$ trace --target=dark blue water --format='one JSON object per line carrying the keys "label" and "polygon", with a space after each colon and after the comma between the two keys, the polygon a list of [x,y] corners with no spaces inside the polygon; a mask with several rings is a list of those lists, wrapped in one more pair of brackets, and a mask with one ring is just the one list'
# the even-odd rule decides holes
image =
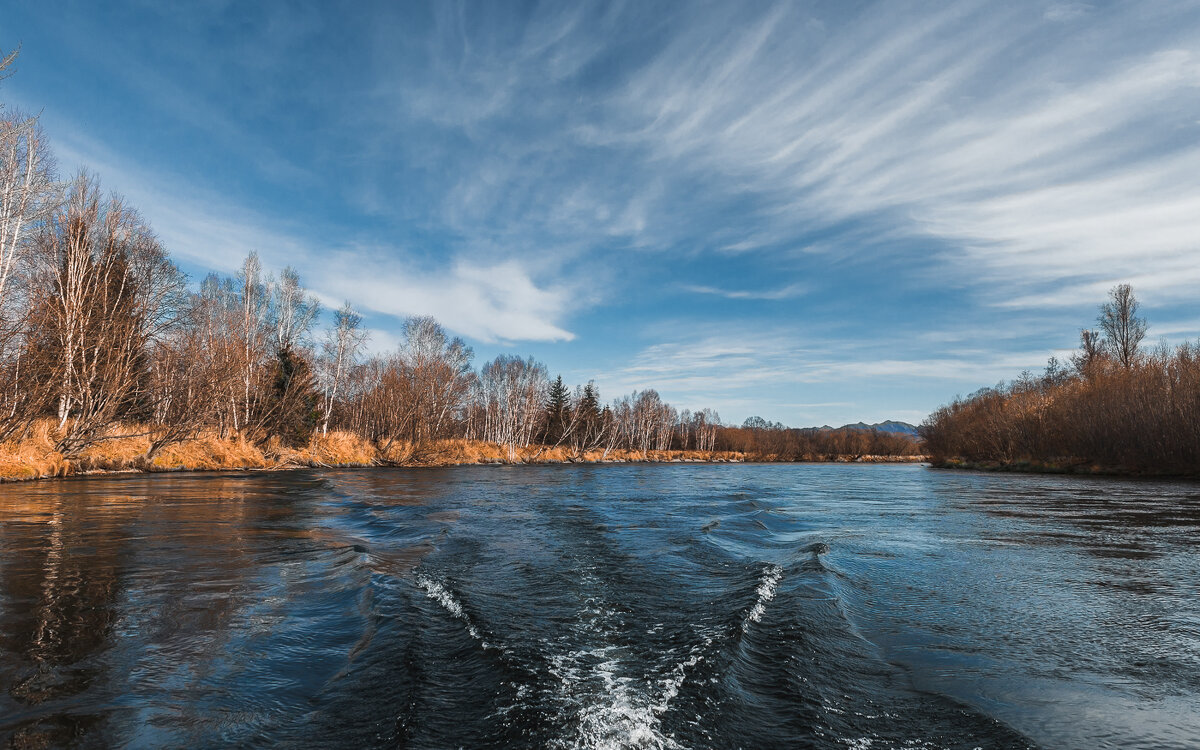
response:
{"label": "dark blue water", "polygon": [[0,741],[12,747],[127,747],[970,748],[1200,748],[1200,485],[938,472],[917,466],[777,465],[629,465],[341,471],[232,475],[168,475],[58,481],[0,488]]}

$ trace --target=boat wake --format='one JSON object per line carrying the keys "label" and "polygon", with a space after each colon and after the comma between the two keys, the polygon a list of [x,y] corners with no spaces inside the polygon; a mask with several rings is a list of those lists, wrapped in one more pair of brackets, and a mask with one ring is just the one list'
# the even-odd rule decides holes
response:
{"label": "boat wake", "polygon": [[580,582],[587,593],[569,638],[572,642],[586,644],[577,648],[547,645],[552,654],[548,660],[548,671],[559,682],[553,698],[558,705],[559,722],[568,730],[550,743],[552,748],[584,748],[590,750],[614,750],[632,748],[651,750],[667,750],[681,747],[661,730],[660,717],[669,700],[653,693],[646,678],[632,673],[640,661],[622,636],[623,615],[602,596],[604,585],[591,566],[581,570]]}
{"label": "boat wake", "polygon": [[427,594],[429,598],[437,603],[454,618],[462,622],[469,635],[478,642],[484,650],[490,650],[503,651],[503,649],[487,640],[481,631],[468,614],[461,603],[454,595],[447,586],[423,573],[418,573],[415,578],[416,585]]}
{"label": "boat wake", "polygon": [[748,632],[753,625],[759,622],[765,613],[767,606],[776,596],[778,585],[783,575],[783,568],[777,565],[768,565],[764,570],[760,583],[756,591],[757,598],[754,604],[747,613],[742,623],[742,633]]}
{"label": "boat wake", "polygon": [[[690,675],[701,664],[715,655],[716,632],[704,635],[700,641],[687,648],[683,656],[651,674],[637,673],[636,664],[645,664],[626,646],[614,642],[618,634],[613,627],[619,614],[599,597],[590,596],[580,613],[578,629],[593,643],[600,641],[603,645],[559,652],[549,658],[549,672],[559,680],[558,700],[562,709],[560,719],[573,730],[551,743],[551,747],[603,750],[666,750],[685,747],[663,729],[662,721]],[[764,568],[755,592],[756,600],[742,621],[741,631],[746,632],[764,616],[768,605],[776,596],[784,569],[772,564]],[[676,649],[668,649],[665,655],[676,655]]]}

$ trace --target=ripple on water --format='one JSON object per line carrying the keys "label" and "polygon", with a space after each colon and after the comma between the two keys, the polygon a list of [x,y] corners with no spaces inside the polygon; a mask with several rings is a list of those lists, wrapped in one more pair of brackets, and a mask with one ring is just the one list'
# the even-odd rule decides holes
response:
{"label": "ripple on water", "polygon": [[941,473],[910,466],[617,466],[140,477],[55,482],[0,489],[0,745],[58,745],[661,748],[691,747],[940,748],[1092,747],[1177,748],[1200,746],[1194,708],[1200,700],[1200,607],[1196,595],[1200,502],[1191,485]]}

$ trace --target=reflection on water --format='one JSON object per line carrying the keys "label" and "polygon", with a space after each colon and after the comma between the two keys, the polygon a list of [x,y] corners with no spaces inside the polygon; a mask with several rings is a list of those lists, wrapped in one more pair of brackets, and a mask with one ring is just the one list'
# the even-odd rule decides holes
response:
{"label": "reflection on water", "polygon": [[12,747],[98,746],[703,747],[1195,747],[1200,745],[1200,557],[1200,489],[1191,484],[935,472],[916,466],[724,466],[505,467],[76,479],[0,488],[0,742]]}

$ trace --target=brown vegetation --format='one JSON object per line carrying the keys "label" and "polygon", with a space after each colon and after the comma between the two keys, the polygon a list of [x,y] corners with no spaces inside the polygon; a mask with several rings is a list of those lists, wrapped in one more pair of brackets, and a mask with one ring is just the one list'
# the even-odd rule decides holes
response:
{"label": "brown vegetation", "polygon": [[528,445],[514,451],[500,444],[462,439],[391,443],[385,452],[357,434],[341,431],[313,435],[307,445],[291,448],[274,438],[261,446],[237,437],[223,438],[212,432],[169,446],[147,459],[150,442],[145,429],[135,425],[121,426],[111,439],[101,441],[69,458],[57,449],[61,437],[53,420],[39,420],[23,438],[0,442],[0,482],[99,472],[145,471],[193,471],[321,467],[408,466],[440,466],[511,463],[526,464],[582,462],[676,462],[687,461],[722,462],[747,460],[744,454],[710,451],[651,451],[645,454],[629,450],[576,452],[568,448]]}
{"label": "brown vegetation", "polygon": [[778,425],[761,424],[756,426],[722,427],[717,432],[716,443],[723,448],[751,455],[761,461],[827,461],[896,459],[917,460],[923,459],[924,446],[910,435],[849,427],[837,429],[791,429]]}
{"label": "brown vegetation", "polygon": [[1100,323],[1104,335],[1085,329],[1081,335],[1081,350],[1068,368],[1052,360],[1042,376],[1026,373],[1010,384],[987,388],[938,409],[921,427],[927,450],[940,465],[1096,472],[1200,474],[1200,345],[1187,343],[1172,349],[1163,346],[1146,353],[1138,348],[1147,326],[1137,315],[1137,301],[1127,284],[1113,289],[1108,303],[1101,308]]}
{"label": "brown vegetation", "polygon": [[[421,442],[399,441],[391,443],[385,451],[361,436],[341,430],[313,434],[306,445],[290,448],[276,438],[259,445],[236,436],[223,438],[215,433],[196,435],[186,441],[174,443],[148,457],[151,440],[144,426],[122,425],[113,431],[112,439],[101,440],[69,459],[55,447],[61,442],[54,420],[47,419],[37,421],[23,438],[0,442],[0,482],[67,476],[92,473],[245,470],[275,470],[299,468],[393,466],[404,467],[430,467],[488,464],[636,463],[725,463],[790,461],[857,462],[869,463],[922,460],[926,457],[915,452],[916,441],[890,436],[899,442],[888,443],[889,436],[860,431],[788,431],[796,433],[824,432],[830,441],[822,444],[823,450],[762,453],[759,446],[744,450],[637,450],[625,448],[576,451],[573,447],[532,444],[513,449],[499,443],[453,438]],[[721,428],[732,437],[731,443],[750,445],[747,429]],[[883,447],[883,452],[835,452],[834,447],[853,445]],[[797,445],[788,438],[784,438],[786,445]]]}

